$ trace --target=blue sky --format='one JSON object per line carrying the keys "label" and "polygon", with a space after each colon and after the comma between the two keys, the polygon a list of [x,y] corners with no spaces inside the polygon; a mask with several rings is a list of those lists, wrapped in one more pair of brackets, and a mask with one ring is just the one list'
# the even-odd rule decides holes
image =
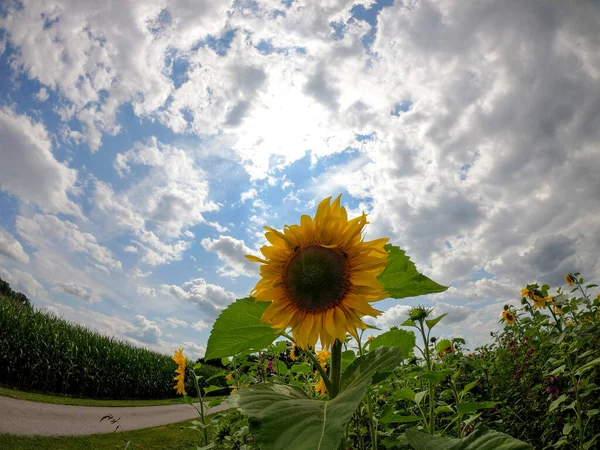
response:
{"label": "blue sky", "polygon": [[331,2],[326,5],[271,1],[195,4],[180,1],[123,2],[103,10],[73,0],[28,1],[4,6],[0,21],[0,276],[28,295],[38,307],[112,335],[168,353],[182,345],[191,356],[202,356],[212,321],[229,302],[247,295],[257,280],[257,268],[242,257],[264,246],[263,224],[279,228],[298,221],[300,214],[312,214],[319,199],[340,193],[351,215],[370,214],[366,238],[386,236],[409,253],[421,271],[451,288],[444,294],[400,301],[384,300],[375,306],[386,312],[372,322],[384,329],[402,322],[410,305],[427,304],[448,315],[439,330],[446,337],[465,337],[472,348],[485,342],[498,325],[502,304],[518,302],[517,293],[524,284],[537,281],[559,287],[566,271],[579,271],[596,282],[600,274],[597,234],[599,202],[597,145],[600,127],[598,7],[588,3],[564,9],[546,1],[455,3],[428,1]]}

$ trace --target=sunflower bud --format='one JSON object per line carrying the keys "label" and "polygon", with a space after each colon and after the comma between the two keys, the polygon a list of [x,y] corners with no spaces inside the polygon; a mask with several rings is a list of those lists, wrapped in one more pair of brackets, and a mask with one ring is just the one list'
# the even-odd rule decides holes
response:
{"label": "sunflower bud", "polygon": [[410,318],[414,321],[418,321],[420,322],[424,320],[431,314],[432,310],[427,308],[423,306],[418,306],[410,309],[408,313]]}

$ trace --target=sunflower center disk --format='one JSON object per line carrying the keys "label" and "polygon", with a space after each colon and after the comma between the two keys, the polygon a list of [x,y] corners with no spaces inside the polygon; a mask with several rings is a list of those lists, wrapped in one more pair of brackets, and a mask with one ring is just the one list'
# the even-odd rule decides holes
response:
{"label": "sunflower center disk", "polygon": [[285,280],[287,293],[299,309],[306,311],[321,311],[337,305],[343,300],[348,282],[345,260],[342,254],[335,250],[319,246],[311,246],[298,250],[288,264]]}

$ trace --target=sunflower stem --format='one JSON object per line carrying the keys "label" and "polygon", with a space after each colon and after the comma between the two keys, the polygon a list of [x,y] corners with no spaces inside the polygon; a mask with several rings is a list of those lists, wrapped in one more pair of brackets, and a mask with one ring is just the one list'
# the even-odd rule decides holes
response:
{"label": "sunflower stem", "polygon": [[[309,357],[314,366],[316,366],[319,373],[324,381],[328,392],[332,392],[332,383],[330,378],[317,360],[314,354],[310,351],[297,347],[302,351]],[[282,332],[279,334],[287,339],[296,344],[296,343],[292,336],[284,332]]]}
{"label": "sunflower stem", "polygon": [[338,395],[340,387],[341,370],[341,366],[342,344],[337,338],[332,346],[331,359],[331,389],[329,392],[329,398],[332,400]]}

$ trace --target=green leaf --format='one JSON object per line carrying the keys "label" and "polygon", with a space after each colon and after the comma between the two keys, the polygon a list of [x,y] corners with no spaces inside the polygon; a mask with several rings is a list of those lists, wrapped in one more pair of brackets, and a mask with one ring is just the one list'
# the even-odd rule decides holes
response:
{"label": "green leaf", "polygon": [[275,344],[273,349],[275,354],[279,354],[284,353],[287,349],[287,342],[284,340],[280,341],[279,341]]}
{"label": "green leaf", "polygon": [[483,414],[481,413],[476,413],[478,414],[470,415],[468,419],[464,420],[463,423],[464,426],[468,426],[476,420]]}
{"label": "green leaf", "polygon": [[204,389],[205,394],[207,394],[214,391],[219,391],[225,389],[224,387],[211,385],[205,388]]}
{"label": "green leaf", "polygon": [[[380,347],[374,349],[368,353],[356,359],[342,374],[340,381],[341,390],[352,385],[356,382],[357,377],[363,377],[365,373],[372,373],[369,377],[369,382],[378,373],[390,373],[400,365],[404,358],[400,350],[395,347]],[[389,359],[389,361],[380,361],[380,359]]]}
{"label": "green leaf", "polygon": [[415,393],[412,389],[408,388],[404,388],[394,392],[392,395],[393,400],[406,400],[410,401],[415,402]]}
{"label": "green leaf", "polygon": [[594,366],[600,364],[600,357],[589,362],[578,369],[575,373],[576,376],[580,376],[588,370],[592,368]]}
{"label": "green leaf", "polygon": [[476,386],[478,384],[479,380],[476,380],[468,384],[462,389],[461,393],[461,397],[463,396]]}
{"label": "green leaf", "polygon": [[342,370],[346,370],[346,368],[356,359],[356,355],[353,350],[349,350],[342,352],[342,357],[341,366]]}
{"label": "green leaf", "polygon": [[445,378],[450,375],[455,371],[451,369],[445,369],[447,370],[433,371],[427,371],[425,372],[420,376],[424,379],[432,382],[436,384],[440,382]]}
{"label": "green leaf", "polygon": [[565,370],[567,365],[563,364],[562,365],[558,367],[551,372],[550,371],[550,375],[555,375],[562,374]]}
{"label": "green leaf", "polygon": [[424,397],[427,396],[428,392],[426,391],[421,391],[415,394],[415,403],[418,405],[420,405]]}
{"label": "green leaf", "polygon": [[249,416],[250,430],[262,450],[287,450],[291,449],[322,450],[336,450],[340,442],[347,423],[365,395],[374,375],[378,372],[389,372],[395,369],[402,361],[401,351],[396,348],[378,348],[355,360],[342,376],[341,385],[344,389],[335,399],[327,401],[310,399],[300,388],[272,383],[251,386],[237,392],[231,397],[240,409]]}
{"label": "green leaf", "polygon": [[415,322],[411,319],[407,319],[407,320],[400,325],[400,326],[409,327],[416,327]]}
{"label": "green leaf", "polygon": [[217,399],[213,399],[208,403],[208,407],[211,408],[217,406],[221,404],[223,400],[222,398],[215,398]]}
{"label": "green leaf", "polygon": [[388,244],[385,247],[389,255],[389,261],[387,267],[378,277],[381,284],[387,292],[390,297],[398,299],[436,293],[445,291],[448,288],[435,282],[418,272],[414,264],[399,247]]}
{"label": "green leaf", "polygon": [[565,424],[562,431],[563,435],[568,436],[573,429],[574,427],[574,421],[570,421],[566,423]]}
{"label": "green leaf", "polygon": [[550,404],[548,411],[551,412],[555,410],[561,403],[568,399],[568,397],[566,394],[562,394]]}
{"label": "green leaf", "polygon": [[207,382],[212,380],[216,378],[218,378],[222,376],[226,376],[227,372],[224,370],[213,375],[205,380]]}
{"label": "green leaf", "polygon": [[491,430],[483,426],[478,428],[466,438],[462,439],[458,439],[434,436],[414,430],[408,430],[405,434],[411,446],[416,450],[430,450],[434,449],[439,450],[531,450],[535,447],[518,440],[506,434]]}
{"label": "green leaf", "polygon": [[442,352],[452,346],[452,342],[451,341],[447,339],[443,339],[438,342],[436,346],[436,351],[438,352]]}
{"label": "green leaf", "polygon": [[414,415],[409,415],[405,416],[394,414],[394,412],[383,415],[378,421],[383,424],[398,423],[406,423],[418,421],[422,421],[422,418]]}
{"label": "green leaf", "polygon": [[379,347],[395,347],[401,350],[403,358],[406,359],[411,355],[416,344],[415,333],[404,330],[396,329],[394,330],[390,330],[377,336],[371,341],[370,348],[372,350]]}
{"label": "green leaf", "polygon": [[428,328],[430,330],[438,323],[448,314],[446,313],[444,314],[443,314],[434,319],[427,320],[425,321]]}
{"label": "green leaf", "polygon": [[266,302],[255,302],[251,297],[238,300],[221,312],[212,329],[208,341],[205,359],[221,358],[235,355],[245,351],[264,349],[269,345],[279,336],[269,324],[261,323],[260,318],[270,303]]}
{"label": "green leaf", "polygon": [[277,374],[281,375],[285,375],[289,373],[289,370],[285,362],[279,360],[273,364],[273,368],[276,372]]}
{"label": "green leaf", "polygon": [[487,401],[482,402],[474,402],[460,403],[456,405],[459,414],[465,414],[482,409],[489,409],[494,407],[499,402]]}
{"label": "green leaf", "polygon": [[311,368],[308,364],[304,363],[300,363],[302,364],[293,364],[290,370],[293,373],[302,373],[309,374],[312,372]]}

